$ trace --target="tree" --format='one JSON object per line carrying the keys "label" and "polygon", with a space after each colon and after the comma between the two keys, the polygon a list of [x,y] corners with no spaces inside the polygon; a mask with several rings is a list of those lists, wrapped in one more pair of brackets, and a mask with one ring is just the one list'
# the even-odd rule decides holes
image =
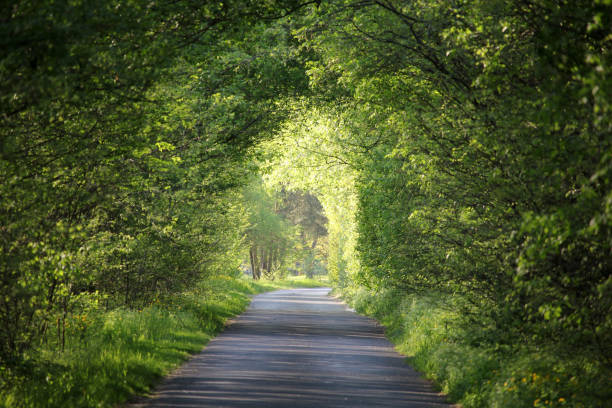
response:
{"label": "tree", "polygon": [[297,242],[294,229],[278,212],[278,199],[272,194],[267,191],[260,180],[254,179],[245,191],[244,198],[250,210],[249,219],[249,226],[247,230],[247,239],[249,246],[249,258],[253,279],[257,280],[264,276],[272,279],[275,274],[283,273],[292,257]]}
{"label": "tree", "polygon": [[[371,147],[352,159],[340,154],[341,161],[357,168],[359,255],[363,268],[357,281],[373,286],[394,286],[410,290],[426,288],[462,293],[478,305],[477,320],[493,332],[514,334],[514,338],[536,338],[543,343],[557,342],[570,355],[586,343],[593,358],[608,362],[609,304],[602,301],[610,278],[609,236],[602,217],[610,187],[598,175],[607,173],[606,157],[610,151],[608,108],[610,82],[604,73],[610,61],[608,32],[609,6],[601,2],[454,2],[346,1],[326,3],[298,35],[317,57],[309,70],[315,89],[338,104],[351,118],[347,125],[339,119],[342,129],[356,129],[342,142],[348,151],[358,152],[355,146]],[[372,134],[373,145],[354,141]],[[377,117],[376,126],[369,126],[367,115]]]}
{"label": "tree", "polygon": [[303,8],[302,2],[267,2],[239,1],[198,4],[189,1],[167,2],[74,1],[13,1],[2,5],[0,73],[0,193],[1,255],[0,266],[0,364],[16,366],[40,340],[50,337],[49,325],[57,324],[59,333],[78,296],[106,296],[108,308],[118,304],[137,306],[160,294],[171,294],[212,273],[232,267],[238,257],[227,253],[240,246],[241,211],[237,190],[246,182],[252,145],[272,133],[285,112],[277,101],[296,92],[306,84],[303,68],[289,38],[287,28],[278,23],[279,17]]}

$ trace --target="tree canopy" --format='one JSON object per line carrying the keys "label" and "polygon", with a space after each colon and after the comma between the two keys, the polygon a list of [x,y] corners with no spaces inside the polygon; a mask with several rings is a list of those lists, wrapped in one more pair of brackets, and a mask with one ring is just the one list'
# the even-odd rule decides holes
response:
{"label": "tree canopy", "polygon": [[441,0],[201,1],[10,1],[0,6],[0,365],[13,368],[36,353],[37,345],[50,336],[62,345],[65,317],[85,305],[139,307],[162,295],[170,296],[211,275],[234,274],[239,265],[249,263],[254,277],[290,268],[297,261],[325,266],[337,287],[395,288],[406,293],[433,291],[465,298],[464,317],[479,328],[475,342],[552,347],[564,358],[582,358],[603,372],[612,368],[612,164],[611,80],[612,4],[609,0]]}

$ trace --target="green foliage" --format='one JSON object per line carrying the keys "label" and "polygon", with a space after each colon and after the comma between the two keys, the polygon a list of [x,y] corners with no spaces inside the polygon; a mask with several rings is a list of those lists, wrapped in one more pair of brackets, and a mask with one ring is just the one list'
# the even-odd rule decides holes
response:
{"label": "green foliage", "polygon": [[299,229],[299,240],[295,265],[294,273],[303,274],[310,278],[316,275],[325,275],[327,272],[324,265],[327,250],[326,241],[328,233],[326,226],[328,220],[323,213],[323,209],[318,199],[312,194],[299,191],[292,191],[280,190],[281,205],[279,209],[279,213]]}
{"label": "green foliage", "polygon": [[[311,55],[307,64],[313,98],[296,104],[295,116],[286,124],[280,141],[286,148],[271,179],[289,178],[301,188],[306,186],[320,198],[329,221],[328,264],[331,278],[337,286],[397,290],[407,293],[437,293],[462,299],[456,306],[462,329],[471,331],[459,340],[476,355],[498,348],[534,361],[534,372],[562,373],[581,372],[590,382],[582,384],[594,397],[579,392],[574,405],[600,404],[606,397],[587,384],[603,384],[609,376],[612,308],[610,301],[610,160],[612,149],[610,134],[610,2],[495,1],[439,2],[425,0],[413,2],[391,1],[346,1],[322,2],[293,31]],[[522,389],[516,399],[502,399],[501,394],[469,392],[482,404],[529,406],[568,397],[548,392],[548,383],[541,382]],[[459,371],[449,354],[430,367],[429,372]],[[487,371],[487,357],[473,358],[474,371]],[[550,387],[558,392],[575,388],[559,376],[560,385]],[[525,369],[511,366],[508,378]],[[480,375],[475,374],[474,385],[483,386]],[[440,374],[439,378],[462,377],[458,374]],[[464,384],[450,387],[457,390],[472,387]]]}
{"label": "green foliage", "polygon": [[385,325],[387,335],[400,352],[408,356],[408,361],[437,383],[452,401],[460,402],[463,407],[605,407],[610,395],[605,372],[609,373],[602,362],[586,361],[580,356],[560,359],[554,348],[530,348],[496,345],[489,347],[469,345],[479,340],[479,334],[471,327],[466,328],[462,321],[465,317],[458,313],[465,301],[462,297],[441,296],[435,293],[408,295],[392,288],[375,291],[359,290],[343,290],[342,295],[357,311],[372,316]]}
{"label": "green foliage", "polygon": [[[354,184],[356,170],[348,161],[347,152],[343,143],[350,135],[344,131],[341,120],[337,122],[337,116],[343,112],[334,105],[316,106],[302,99],[294,102],[292,113],[284,124],[280,134],[276,139],[262,144],[262,148],[267,152],[266,160],[262,165],[267,183],[291,194],[302,194],[305,190],[319,201],[327,222],[325,228],[327,232],[325,248],[321,254],[306,254],[307,257],[314,255],[314,259],[321,255],[326,257],[326,268],[331,279],[336,285],[347,285],[350,281],[348,276],[356,273],[359,269],[358,261],[354,253],[355,227],[356,194]],[[318,214],[308,228],[314,233],[324,221]],[[316,214],[320,211],[317,206]]]}
{"label": "green foliage", "polygon": [[608,159],[611,149],[609,113],[610,80],[605,73],[610,61],[609,4],[602,2],[505,2],[475,1],[443,3],[423,0],[415,2],[330,2],[311,15],[312,21],[295,33],[318,56],[308,65],[313,88],[333,101],[337,114],[313,153],[356,170],[356,252],[361,267],[349,276],[349,282],[376,288],[400,288],[409,292],[435,290],[464,296],[471,306],[461,310],[479,330],[481,344],[511,343],[554,348],[565,358],[580,354],[587,361],[610,361],[610,303],[606,300],[610,279],[610,259]]}
{"label": "green foliage", "polygon": [[325,255],[327,230],[325,226],[327,220],[322,213],[323,209],[316,197],[310,194],[297,191],[287,191],[282,185],[279,192],[266,187],[261,179],[253,179],[243,193],[244,201],[249,211],[249,224],[246,231],[246,240],[249,246],[249,259],[251,275],[257,280],[263,276],[268,278],[285,277],[288,273],[303,274],[310,278],[316,275],[326,275],[323,260]]}
{"label": "green foliage", "polygon": [[195,288],[177,295],[156,299],[152,305],[136,310],[121,308],[102,313],[98,308],[82,309],[81,314],[71,316],[67,324],[66,347],[63,353],[59,353],[52,345],[44,345],[41,354],[34,359],[27,360],[19,372],[14,372],[12,382],[0,388],[0,406],[23,407],[87,407],[110,406],[123,402],[135,394],[145,394],[166,374],[194,353],[198,352],[217,333],[222,330],[227,319],[241,313],[250,302],[250,295],[280,288],[321,286],[319,282],[305,279],[255,283],[251,281],[218,276],[201,282]]}
{"label": "green foliage", "polygon": [[81,297],[100,299],[100,307],[142,307],[158,297],[178,293],[205,277],[238,268],[246,219],[239,192],[253,169],[250,156],[253,145],[273,132],[286,113],[280,101],[303,88],[307,81],[287,27],[275,22],[284,13],[301,8],[299,2],[267,3],[240,1],[200,4],[181,2],[59,1],[8,2],[2,6],[0,73],[0,220],[1,230],[0,247],[0,366],[16,368],[42,342],[58,341],[63,349],[66,326],[72,315],[79,315]]}
{"label": "green foliage", "polygon": [[245,189],[244,199],[251,211],[249,215],[249,224],[246,237],[249,245],[249,258],[252,278],[258,281],[261,277],[272,278],[286,272],[288,265],[293,257],[297,241],[295,229],[277,211],[278,203],[277,198],[266,190],[261,180],[257,179],[252,181],[250,185]]}
{"label": "green foliage", "polygon": [[[192,2],[42,1],[9,2],[0,7],[4,19],[0,31],[0,284],[0,361],[3,377],[14,375],[44,347],[60,352],[68,348],[77,315],[144,308],[160,297],[170,298],[199,281],[236,270],[249,246],[253,268],[283,274],[298,257],[309,271],[324,264],[334,285],[349,290],[358,286],[414,294],[438,293],[456,298],[462,330],[472,330],[456,343],[474,357],[468,378],[458,374],[452,351],[432,352],[430,371],[454,384],[447,389],[476,398],[472,404],[531,405],[567,398],[545,382],[522,383],[531,369],[557,375],[568,391],[578,387],[561,374],[575,370],[594,384],[603,383],[612,358],[612,185],[612,145],[610,116],[611,6],[609,0],[562,2],[548,0],[366,1],[264,1],[238,0],[200,4]],[[479,373],[489,367],[485,354],[497,348],[517,357],[501,387],[497,379],[487,386]],[[423,338],[439,339],[436,330],[424,330]],[[305,197],[316,197],[321,206],[307,206]],[[253,173],[263,173],[270,194]],[[309,217],[297,216],[296,208],[309,209]],[[592,403],[580,396],[575,405]]]}

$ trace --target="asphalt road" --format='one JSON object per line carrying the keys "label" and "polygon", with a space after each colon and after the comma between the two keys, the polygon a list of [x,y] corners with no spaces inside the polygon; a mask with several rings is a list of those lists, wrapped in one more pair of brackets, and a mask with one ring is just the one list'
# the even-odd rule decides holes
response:
{"label": "asphalt road", "polygon": [[222,333],[208,344],[204,351],[193,358],[161,383],[153,397],[131,407],[233,407],[265,408],[280,407],[296,408],[303,407],[450,407],[431,385],[405,363],[403,357],[394,351],[392,345],[384,338],[383,329],[374,321],[350,311],[344,304],[327,296],[328,288],[282,290],[256,296],[247,311],[238,318]]}

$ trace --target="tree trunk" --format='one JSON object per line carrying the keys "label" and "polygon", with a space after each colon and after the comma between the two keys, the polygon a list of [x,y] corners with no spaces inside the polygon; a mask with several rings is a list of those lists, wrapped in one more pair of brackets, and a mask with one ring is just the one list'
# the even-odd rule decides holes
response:
{"label": "tree trunk", "polygon": [[257,248],[253,245],[250,249],[250,260],[251,264],[252,276],[254,280],[258,280],[260,278],[259,265],[257,257]]}
{"label": "tree trunk", "polygon": [[275,248],[272,252],[270,262],[270,267],[271,269],[275,269],[278,267],[277,262],[279,248]]}
{"label": "tree trunk", "polygon": [[315,235],[311,248],[312,249],[314,250],[316,246],[318,239],[318,234],[315,234]]}
{"label": "tree trunk", "polygon": [[265,257],[265,266],[264,268],[268,276],[270,274],[271,268],[270,262],[271,256],[271,250],[268,249],[266,252]]}

